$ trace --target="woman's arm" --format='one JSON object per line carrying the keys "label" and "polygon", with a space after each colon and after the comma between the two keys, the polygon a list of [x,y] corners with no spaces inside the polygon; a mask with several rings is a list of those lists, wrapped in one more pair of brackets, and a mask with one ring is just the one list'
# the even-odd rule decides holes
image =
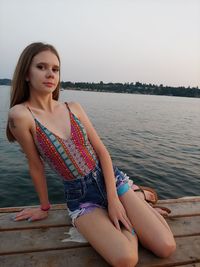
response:
{"label": "woman's arm", "polygon": [[[12,108],[9,113],[9,127],[12,133],[15,137],[17,141],[26,155],[28,162],[29,170],[37,193],[40,201],[41,207],[46,208],[49,204],[48,197],[48,193],[45,174],[44,173],[44,168],[42,160],[40,158],[35,145],[31,131],[31,127],[34,125],[35,128],[35,123],[32,117],[24,107],[19,105]],[[17,217],[16,219],[28,219],[24,218],[31,214],[32,220],[45,218],[47,216],[47,212],[45,212],[40,209],[35,209],[33,214],[29,212],[28,214],[20,214],[24,216]]]}
{"label": "woman's arm", "polygon": [[120,201],[117,193],[114,174],[111,157],[110,156],[108,151],[104,145],[86,114],[80,104],[76,103],[70,103],[70,107],[71,109],[78,117],[83,124],[86,130],[89,139],[99,158],[103,172],[104,176],[107,194],[108,202],[108,209],[111,219],[117,228],[120,229],[119,222],[118,223],[119,219],[125,226],[128,230],[132,231],[131,223],[130,222],[126,215],[125,211]]}

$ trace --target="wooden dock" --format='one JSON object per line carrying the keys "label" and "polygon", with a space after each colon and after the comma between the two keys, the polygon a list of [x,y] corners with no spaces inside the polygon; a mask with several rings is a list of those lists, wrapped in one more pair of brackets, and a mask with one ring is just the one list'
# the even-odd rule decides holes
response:
{"label": "wooden dock", "polygon": [[[16,212],[22,209],[22,207],[12,208],[0,208],[0,267],[82,267],[102,267],[109,266],[91,247],[86,241],[82,239],[75,229],[71,227],[69,219],[66,212],[66,205],[54,205],[49,213],[48,219],[41,221],[28,223],[27,221],[19,222],[15,222],[11,220],[11,216]],[[178,199],[162,200],[158,203],[164,205],[173,211],[167,220],[175,236],[177,244],[177,250],[172,256],[166,259],[162,259],[158,258],[143,248],[139,247],[139,258],[138,267],[152,267],[177,266],[192,267],[190,266],[200,267],[200,197],[191,197]]]}

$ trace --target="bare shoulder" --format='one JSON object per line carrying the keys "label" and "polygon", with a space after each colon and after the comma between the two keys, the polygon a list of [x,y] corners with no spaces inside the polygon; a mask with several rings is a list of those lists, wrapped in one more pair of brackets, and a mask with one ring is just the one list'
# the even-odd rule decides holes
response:
{"label": "bare shoulder", "polygon": [[82,108],[80,103],[78,102],[68,102],[69,107],[74,109],[78,109]]}
{"label": "bare shoulder", "polygon": [[16,105],[11,108],[10,109],[8,114],[9,118],[15,119],[19,120],[17,119],[26,119],[24,118],[29,117],[29,113],[26,107],[22,104],[17,104],[19,105]]}
{"label": "bare shoulder", "polygon": [[69,102],[68,104],[71,111],[77,115],[79,118],[84,112],[84,110],[80,103],[76,102]]}
{"label": "bare shoulder", "polygon": [[8,114],[9,126],[11,130],[17,128],[15,127],[20,125],[20,128],[26,129],[30,129],[31,125],[32,127],[33,119],[30,113],[26,107],[22,104],[19,104],[14,106],[9,110]]}
{"label": "bare shoulder", "polygon": [[35,123],[33,118],[31,114],[27,108],[24,104],[20,104],[12,107],[9,111],[9,119],[8,121],[10,130],[17,141],[26,155],[27,159],[34,164],[37,164],[40,168],[41,164],[41,163],[38,152],[35,145],[33,134],[33,128],[35,128]]}
{"label": "bare shoulder", "polygon": [[84,110],[80,103],[76,102],[72,102],[68,103],[69,106],[71,111],[74,113],[83,124],[85,127],[87,131],[88,128],[88,133],[90,132],[92,127],[93,127],[91,122],[87,114]]}

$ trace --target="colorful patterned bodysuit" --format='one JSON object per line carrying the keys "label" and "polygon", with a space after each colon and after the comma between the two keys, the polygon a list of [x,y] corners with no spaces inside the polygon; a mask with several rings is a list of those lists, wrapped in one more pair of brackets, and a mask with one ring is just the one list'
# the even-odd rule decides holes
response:
{"label": "colorful patterned bodysuit", "polygon": [[70,122],[71,126],[71,131],[70,136],[66,139],[61,138],[49,130],[37,120],[30,109],[29,109],[36,123],[36,145],[40,154],[44,161],[48,163],[63,180],[69,180],[79,178],[84,176],[90,173],[94,169],[98,162],[97,156],[89,140],[85,129],[83,125],[77,117],[71,111],[67,103],[65,103],[69,111]]}
{"label": "colorful patterned bodysuit", "polygon": [[[103,174],[98,157],[93,148],[87,135],[85,128],[78,118],[72,113],[67,103],[65,103],[68,108],[71,128],[70,136],[67,139],[61,138],[49,130],[37,120],[29,107],[28,107],[35,121],[36,127],[36,145],[39,152],[44,161],[48,163],[56,172],[63,181],[66,201],[69,213],[72,220],[72,224],[75,226],[74,222],[76,218],[92,211],[96,208],[107,208],[107,193]],[[113,170],[115,176],[117,192],[120,197],[129,190],[129,177],[117,168],[115,166]]]}

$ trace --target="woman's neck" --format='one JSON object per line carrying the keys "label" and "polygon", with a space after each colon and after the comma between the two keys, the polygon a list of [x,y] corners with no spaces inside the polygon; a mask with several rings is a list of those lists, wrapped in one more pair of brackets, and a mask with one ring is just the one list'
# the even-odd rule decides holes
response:
{"label": "woman's neck", "polygon": [[44,111],[53,112],[55,107],[57,103],[57,101],[56,101],[52,98],[52,94],[48,94],[50,95],[43,96],[39,95],[41,96],[35,95],[31,95],[28,101],[27,100],[27,104],[33,108],[39,109]]}

